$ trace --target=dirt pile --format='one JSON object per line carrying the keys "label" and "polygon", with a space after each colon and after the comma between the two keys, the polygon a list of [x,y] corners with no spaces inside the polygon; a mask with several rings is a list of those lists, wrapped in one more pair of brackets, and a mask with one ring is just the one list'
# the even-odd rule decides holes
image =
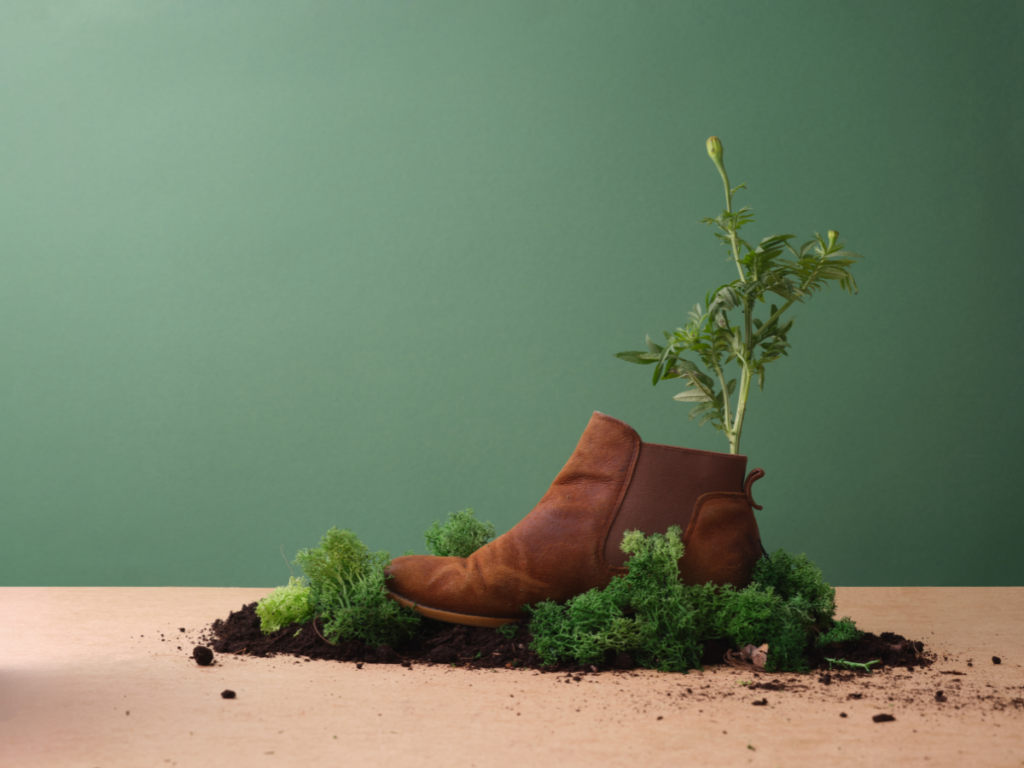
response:
{"label": "dirt pile", "polygon": [[[545,666],[530,648],[532,639],[526,625],[511,625],[505,634],[493,629],[455,625],[424,619],[422,631],[416,639],[397,648],[387,646],[371,647],[360,641],[343,641],[333,646],[324,639],[321,626],[316,622],[284,627],[268,636],[262,633],[254,602],[212,624],[209,633],[211,647],[218,653],[264,657],[285,654],[306,658],[372,664],[436,664],[480,669],[493,668],[525,668],[546,672],[592,672],[633,669],[637,665],[628,653],[609,653],[602,664],[582,665],[571,663]],[[891,668],[914,669],[930,665],[933,661],[920,641],[912,641],[893,633],[887,632],[880,635],[865,633],[860,639],[815,650],[811,655],[812,668],[827,671],[836,666],[827,659],[842,659],[860,663],[879,661],[872,669]],[[720,664],[728,648],[720,643],[708,642],[702,662],[706,664]]]}

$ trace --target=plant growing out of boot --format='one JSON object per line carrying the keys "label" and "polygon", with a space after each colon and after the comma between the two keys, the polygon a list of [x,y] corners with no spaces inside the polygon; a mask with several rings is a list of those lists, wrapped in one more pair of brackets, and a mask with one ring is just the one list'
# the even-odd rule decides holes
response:
{"label": "plant growing out of boot", "polygon": [[[729,440],[730,453],[738,454],[751,383],[756,376],[760,391],[764,386],[766,365],[787,354],[789,332],[794,318],[784,319],[784,312],[833,282],[852,295],[858,290],[850,269],[861,255],[844,249],[836,231],[830,230],[826,239],[818,234],[795,249],[789,242],[797,236],[786,234],[766,236],[755,247],[740,236],[740,231],[755,220],[748,206],[733,212],[733,197],[745,184],[731,188],[724,164],[724,150],[718,137],[707,140],[707,152],[717,167],[725,187],[726,209],[715,218],[705,218],[702,222],[718,226],[715,235],[730,251],[730,260],[736,264],[738,278],[705,294],[704,309],[699,302],[689,314],[689,323],[672,333],[664,332],[667,345],[661,346],[647,337],[647,351],[619,352],[615,356],[630,363],[655,366],[651,383],[680,378],[689,386],[673,399],[694,405],[689,412],[690,420],[700,416],[699,426],[709,422]],[[782,306],[772,303],[766,319],[753,317],[757,304],[764,304],[767,294],[777,296]],[[727,367],[734,362],[740,367],[740,379],[727,379]],[[739,323],[734,324],[728,313],[737,310]],[[734,409],[730,397],[739,389]]]}

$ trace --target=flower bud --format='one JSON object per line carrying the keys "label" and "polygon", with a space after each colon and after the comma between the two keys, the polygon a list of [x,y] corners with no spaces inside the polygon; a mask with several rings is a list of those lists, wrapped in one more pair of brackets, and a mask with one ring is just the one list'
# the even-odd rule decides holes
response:
{"label": "flower bud", "polygon": [[707,139],[707,151],[710,158],[717,164],[721,164],[723,157],[723,147],[721,142],[718,137],[713,136]]}
{"label": "flower bud", "polygon": [[829,249],[834,247],[838,237],[839,233],[835,230],[828,230],[829,245]]}

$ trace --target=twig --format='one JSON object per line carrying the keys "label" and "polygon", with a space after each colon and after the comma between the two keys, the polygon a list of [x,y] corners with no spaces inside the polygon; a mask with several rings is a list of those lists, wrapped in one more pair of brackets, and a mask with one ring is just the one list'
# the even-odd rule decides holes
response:
{"label": "twig", "polygon": [[859,663],[853,662],[843,659],[826,658],[825,660],[829,663],[831,670],[831,665],[834,664],[850,669],[857,669],[872,673],[871,665],[881,663],[881,660],[873,660],[866,663]]}
{"label": "twig", "polygon": [[311,622],[314,629],[324,642],[332,645],[334,644],[329,642],[331,641],[327,641],[325,637],[319,631],[316,626],[316,617]]}

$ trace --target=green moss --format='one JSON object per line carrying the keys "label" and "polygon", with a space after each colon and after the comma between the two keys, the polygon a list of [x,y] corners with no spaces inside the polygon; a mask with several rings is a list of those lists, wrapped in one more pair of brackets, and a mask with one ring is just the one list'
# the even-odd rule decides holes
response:
{"label": "green moss", "polygon": [[345,592],[362,579],[374,566],[373,557],[367,548],[351,530],[341,530],[333,527],[322,536],[318,547],[300,550],[295,559],[295,564],[301,567],[309,582],[314,595],[314,602],[324,592],[335,590]]}
{"label": "green moss", "polygon": [[[263,632],[270,633],[288,624],[317,618],[323,621],[323,633],[328,642],[357,639],[372,645],[397,645],[413,637],[421,625],[420,615],[387,597],[385,568],[392,559],[387,551],[371,552],[351,530],[333,527],[321,537],[318,547],[300,550],[294,562],[303,570],[304,580],[292,578],[288,585],[275,590],[256,606]],[[471,509],[449,514],[446,525],[436,524],[425,534],[428,548],[434,555],[466,557],[489,540],[496,534],[493,525],[475,520]]]}
{"label": "green moss", "polygon": [[424,535],[429,553],[436,556],[465,558],[486,544],[495,536],[496,531],[492,523],[475,520],[473,509],[466,509],[461,511],[449,513],[447,521],[442,525],[436,521]]}
{"label": "green moss", "polygon": [[807,603],[806,608],[816,624],[830,623],[835,612],[835,589],[825,582],[821,571],[804,555],[791,555],[780,549],[769,557],[761,558],[756,565],[752,577],[753,582],[765,588],[770,587],[786,602],[800,595]]}
{"label": "green moss", "polygon": [[624,615],[628,601],[622,580],[615,580],[606,590],[594,589],[570,599],[563,605],[548,600],[528,609],[531,614],[529,627],[533,637],[531,647],[547,665],[566,660],[575,660],[580,663],[594,663],[602,661],[608,651],[626,651],[638,648],[643,641],[642,632],[636,621]]}
{"label": "green moss", "polygon": [[308,621],[312,616],[309,600],[309,587],[304,581],[293,577],[286,586],[278,587],[258,603],[256,612],[260,619],[262,631],[266,634],[273,633],[283,626]]}
{"label": "green moss", "polygon": [[530,608],[533,649],[548,665],[562,660],[587,664],[604,661],[608,651],[629,651],[641,666],[672,672],[699,668],[705,640],[723,640],[733,647],[769,643],[767,670],[807,670],[806,654],[813,637],[846,638],[857,631],[851,620],[833,621],[835,592],[822,578],[821,572],[804,556],[793,556],[781,551],[758,562],[751,585],[744,589],[714,585],[684,586],[679,582],[678,561],[684,552],[678,528],[672,528],[664,535],[627,532],[621,548],[629,554],[627,575],[613,578],[607,588],[582,594],[560,605],[548,601]]}
{"label": "green moss", "polygon": [[679,529],[674,526],[665,535],[657,534],[645,538],[641,532],[627,532],[621,548],[632,556],[627,561],[629,574],[614,578],[605,589],[594,589],[573,598],[561,605],[548,601],[529,609],[531,616],[532,648],[547,664],[574,660],[580,663],[594,663],[603,661],[607,652],[630,651],[642,666],[670,671],[682,671],[699,665],[701,648],[696,636],[697,621],[679,583],[677,562],[683,551]]}
{"label": "green moss", "polygon": [[420,615],[387,597],[384,569],[391,559],[387,552],[382,551],[372,555],[365,575],[346,590],[330,590],[322,593],[318,605],[321,614],[324,618],[324,635],[329,642],[335,643],[340,640],[359,639],[373,646],[396,645],[413,637],[419,628],[421,621]]}
{"label": "green moss", "polygon": [[815,642],[817,646],[821,647],[833,643],[841,643],[859,639],[864,634],[855,625],[852,619],[848,617],[844,617],[836,622],[830,630],[819,635]]}
{"label": "green moss", "polygon": [[334,644],[341,640],[359,639],[371,645],[397,644],[412,637],[420,625],[420,616],[387,597],[384,569],[392,559],[386,551],[371,553],[352,531],[332,528],[321,538],[318,548],[300,550],[295,561],[309,581],[308,596],[310,615],[323,620],[325,638]]}

